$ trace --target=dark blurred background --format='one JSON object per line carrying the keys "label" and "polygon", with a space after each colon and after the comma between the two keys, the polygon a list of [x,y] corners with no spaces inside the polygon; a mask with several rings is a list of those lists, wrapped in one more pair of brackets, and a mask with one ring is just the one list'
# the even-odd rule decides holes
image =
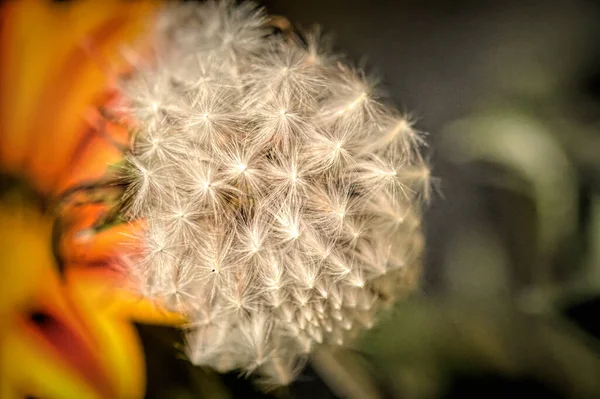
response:
{"label": "dark blurred background", "polygon": [[[421,290],[400,305],[375,329],[365,334],[355,347],[336,351],[324,348],[316,354],[301,379],[290,388],[271,393],[275,397],[432,398],[504,397],[515,394],[531,394],[552,398],[600,398],[600,329],[595,322],[600,312],[600,3],[588,0],[553,1],[400,0],[394,1],[354,0],[263,1],[269,13],[285,16],[297,27],[308,28],[316,23],[333,36],[334,48],[381,79],[390,101],[416,119],[418,128],[427,134],[435,188],[424,222],[427,244]],[[239,397],[262,396],[249,383],[227,375],[205,397]],[[167,397],[160,386],[150,378],[150,397]],[[199,390],[192,394],[181,388],[180,398],[197,397]],[[214,379],[204,371],[197,371],[200,380]]]}

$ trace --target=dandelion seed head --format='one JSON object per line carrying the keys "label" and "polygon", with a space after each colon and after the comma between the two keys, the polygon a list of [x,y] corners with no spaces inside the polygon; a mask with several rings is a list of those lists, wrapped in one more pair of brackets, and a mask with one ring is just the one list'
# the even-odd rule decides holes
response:
{"label": "dandelion seed head", "polygon": [[123,109],[135,118],[136,133],[126,160],[122,217],[145,220],[146,229],[139,236],[141,243],[126,254],[127,262],[141,283],[141,291],[174,310],[186,313],[190,325],[187,337],[187,354],[192,362],[225,371],[240,369],[271,385],[291,383],[315,344],[341,345],[351,341],[361,330],[371,328],[386,305],[414,286],[422,250],[420,211],[431,176],[421,154],[422,139],[411,123],[380,97],[376,83],[361,72],[343,63],[322,44],[318,29],[300,39],[296,34],[273,34],[264,11],[250,3],[235,4],[229,1],[168,5],[161,13],[154,37],[154,64],[136,68],[122,83]]}

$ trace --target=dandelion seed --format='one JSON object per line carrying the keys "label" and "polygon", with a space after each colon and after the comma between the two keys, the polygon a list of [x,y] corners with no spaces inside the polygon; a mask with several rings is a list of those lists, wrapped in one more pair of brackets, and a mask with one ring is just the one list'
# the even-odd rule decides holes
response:
{"label": "dandelion seed", "polygon": [[122,82],[125,111],[135,118],[136,131],[121,182],[126,185],[123,216],[128,219],[144,218],[149,226],[140,237],[141,245],[123,256],[139,275],[140,291],[159,299],[172,309],[185,313],[188,319],[187,354],[192,362],[225,371],[240,369],[267,384],[290,384],[298,374],[307,356],[318,342],[341,345],[351,341],[360,331],[375,325],[384,299],[387,303],[414,286],[423,244],[420,223],[421,202],[428,197],[430,171],[421,154],[422,136],[382,98],[375,82],[361,71],[344,64],[323,45],[319,30],[301,37],[295,34],[273,35],[264,11],[247,2],[237,6],[231,1],[209,1],[202,4],[168,5],[160,16],[154,44],[155,64],[135,67],[129,79]]}

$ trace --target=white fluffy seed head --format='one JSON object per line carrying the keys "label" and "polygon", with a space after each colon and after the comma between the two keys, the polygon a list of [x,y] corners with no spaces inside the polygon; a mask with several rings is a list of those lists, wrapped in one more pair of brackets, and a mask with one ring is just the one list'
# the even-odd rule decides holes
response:
{"label": "white fluffy seed head", "polygon": [[123,83],[124,107],[135,120],[136,131],[126,167],[123,215],[129,219],[146,219],[146,229],[140,236],[141,244],[127,256],[141,282],[141,290],[174,310],[186,313],[189,320],[188,355],[194,363],[212,366],[219,370],[243,369],[270,384],[287,384],[294,379],[307,353],[318,343],[346,344],[362,329],[372,327],[383,306],[414,286],[421,256],[420,207],[429,181],[429,169],[420,154],[422,139],[409,122],[378,97],[375,83],[366,79],[361,72],[341,63],[318,43],[318,31],[302,38],[289,32],[274,32],[263,11],[248,3],[236,6],[231,2],[172,5],[162,11],[154,41],[156,59],[150,64],[138,67]]}

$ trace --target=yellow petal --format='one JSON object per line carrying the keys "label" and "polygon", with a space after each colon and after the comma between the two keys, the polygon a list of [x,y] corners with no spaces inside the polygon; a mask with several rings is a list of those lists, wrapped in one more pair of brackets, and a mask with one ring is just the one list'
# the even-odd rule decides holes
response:
{"label": "yellow petal", "polygon": [[98,313],[113,319],[130,320],[150,324],[181,325],[186,321],[181,314],[166,311],[155,303],[142,297],[127,286],[126,275],[120,273],[113,268],[71,268],[66,271],[70,282],[69,286],[73,291],[73,295],[79,301],[94,309]]}
{"label": "yellow petal", "polygon": [[0,282],[0,331],[6,323],[6,315],[31,300],[32,292],[38,291],[49,271],[56,267],[50,248],[49,241],[52,229],[52,220],[44,216],[34,208],[25,207],[18,203],[22,198],[14,198],[15,204],[9,204],[7,200],[0,203],[0,268],[2,275]]}
{"label": "yellow petal", "polygon": [[22,398],[28,395],[35,397],[46,397],[56,399],[68,399],[72,398],[91,399],[100,399],[104,397],[93,387],[80,378],[74,378],[73,371],[64,364],[61,359],[38,343],[36,337],[29,334],[21,328],[13,328],[0,340],[0,382],[4,388],[6,397]]}

